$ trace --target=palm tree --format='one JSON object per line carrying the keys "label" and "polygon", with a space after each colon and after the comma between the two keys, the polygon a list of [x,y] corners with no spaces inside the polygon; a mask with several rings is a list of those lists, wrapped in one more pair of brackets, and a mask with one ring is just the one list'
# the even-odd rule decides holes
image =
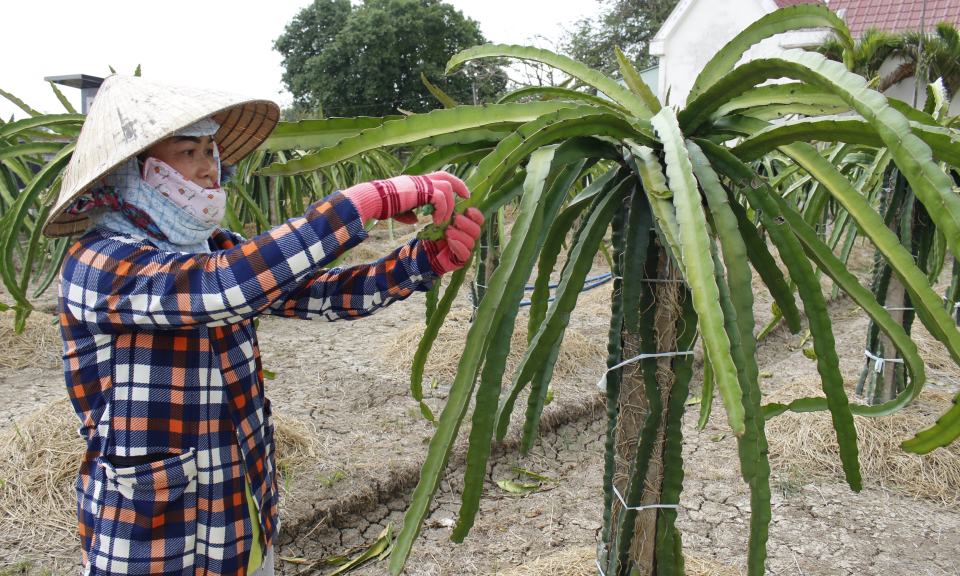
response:
{"label": "palm tree", "polygon": [[882,92],[910,76],[919,76],[918,81],[927,84],[941,77],[951,99],[960,91],[960,33],[948,22],[941,22],[936,25],[934,34],[923,34],[918,31],[908,31],[896,37],[894,46],[889,55],[904,60],[901,65],[882,79],[876,89]]}
{"label": "palm tree", "polygon": [[[917,75],[918,62],[920,69],[920,81],[927,84],[941,77],[951,99],[955,97],[960,87],[960,33],[949,22],[941,22],[936,25],[934,34],[922,34],[918,31],[911,31],[895,34],[876,28],[868,28],[854,44],[852,71],[870,81],[877,78],[876,90],[883,92],[902,81]],[[811,49],[834,61],[842,61],[844,46],[835,35],[831,35],[820,44]],[[885,76],[880,77],[880,67],[891,57],[902,59],[902,64]],[[922,45],[923,57],[919,57]]]}
{"label": "palm tree", "polygon": [[[868,81],[879,75],[880,67],[899,45],[898,36],[877,28],[869,28],[855,41],[853,53],[854,64],[851,71],[867,79]],[[844,46],[836,35],[831,35],[812,50],[822,54],[828,58],[839,62],[843,61]]]}

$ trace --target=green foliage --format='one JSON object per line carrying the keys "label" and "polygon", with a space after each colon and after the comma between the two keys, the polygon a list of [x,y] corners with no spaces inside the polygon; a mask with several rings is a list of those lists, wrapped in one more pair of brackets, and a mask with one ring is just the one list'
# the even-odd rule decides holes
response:
{"label": "green foliage", "polygon": [[[615,60],[627,87],[569,58],[534,48],[490,45],[467,49],[449,60],[447,71],[484,58],[517,58],[553,67],[611,97],[615,106],[585,98],[566,88],[526,89],[501,99],[508,104],[478,108],[466,106],[388,121],[365,130],[339,127],[336,144],[296,161],[269,167],[262,174],[292,174],[334,164],[385,145],[430,145],[412,169],[419,171],[455,161],[475,195],[458,207],[478,206],[488,215],[520,194],[519,218],[476,316],[391,565],[399,573],[423,521],[471,396],[476,398],[460,522],[453,536],[461,540],[473,523],[482,491],[491,437],[503,438],[521,393],[529,388],[522,447],[531,447],[558,347],[599,237],[611,225],[616,271],[608,367],[621,362],[621,332],[639,333],[642,353],[650,352],[652,318],[648,313],[657,296],[646,280],[657,276],[656,262],[661,250],[686,282],[684,323],[697,322],[711,370],[739,444],[741,469],[752,494],[749,574],[762,575],[771,502],[763,420],[786,410],[830,410],[848,482],[855,490],[861,488],[853,413],[877,416],[898,409],[916,397],[924,382],[923,365],[908,337],[867,289],[861,288],[833,251],[847,255],[855,234],[828,233],[827,222],[869,237],[907,285],[922,323],[954,353],[960,350],[960,336],[911,258],[871,205],[887,165],[897,165],[917,192],[917,200],[941,207],[931,216],[944,231],[943,246],[955,244],[960,206],[935,159],[958,162],[955,134],[938,124],[944,98],[926,114],[876,94],[856,75],[816,54],[790,50],[733,68],[748,46],[772,34],[811,25],[831,27],[845,35],[845,25],[824,7],[804,4],[779,11],[748,28],[706,68],[687,107],[678,113],[659,104],[625,55]],[[903,352],[910,383],[894,400],[878,406],[851,405],[845,394],[819,276],[824,273],[857,300]],[[761,406],[752,310],[750,261],[795,332],[801,325],[796,290],[808,319],[826,398],[800,399],[788,405]],[[606,375],[610,432],[607,441],[603,563],[610,574],[628,569],[632,532],[631,510],[612,515],[613,431],[618,415],[619,372]],[[538,259],[528,331],[529,345],[506,394],[499,401],[503,362],[521,288]],[[630,482],[621,489],[629,506],[638,503],[655,431],[661,427],[655,359],[641,362],[651,412],[640,438]],[[682,486],[678,422],[687,398],[664,396],[667,447],[662,502],[676,499]],[[425,359],[465,276],[459,270],[432,313],[412,367],[411,389],[419,399]],[[657,556],[665,571],[680,573],[679,536],[668,512],[658,522]],[[937,426],[904,446],[921,449],[951,441],[960,433],[952,411]],[[549,277],[563,247],[569,250],[555,300],[547,303]],[[766,120],[797,113],[854,112],[845,118],[821,117],[772,125]],[[790,276],[786,279],[765,244],[766,236],[775,244]],[[670,361],[682,392],[687,358]],[[786,76],[794,83],[761,87],[768,80]],[[710,401],[701,405],[700,426],[710,418]],[[526,101],[532,95],[581,101]],[[287,125],[282,137],[294,141],[299,129]],[[440,238],[441,230],[430,227],[421,237]],[[818,149],[802,142],[812,139],[829,143]],[[689,339],[677,347],[692,346],[692,332],[677,330]],[[656,240],[647,237],[652,222]]]}
{"label": "green foliage", "polygon": [[612,79],[570,58],[546,50],[529,47],[491,44],[467,49],[451,58],[445,70],[448,74],[457,67],[478,59],[508,57],[536,62],[556,68],[607,95],[617,104],[636,117],[646,119],[653,114],[640,98]]}
{"label": "green foliage", "polygon": [[[612,369],[622,361],[622,338],[621,334],[624,321],[624,269],[621,265],[623,255],[627,248],[625,244],[625,216],[621,213],[614,217],[611,223],[615,265],[613,271],[615,276],[611,301],[611,320],[607,346],[608,354],[606,365],[609,371],[604,374],[607,405],[606,413],[608,417],[604,453],[604,502],[601,541],[610,542],[614,493],[613,480],[616,468],[615,457],[616,428],[618,419],[621,378],[621,371]],[[639,259],[634,260],[642,275],[647,252],[645,249]],[[630,204],[633,212],[633,204],[642,194],[641,189],[636,189]],[[637,285],[637,310],[639,311],[639,291],[641,286]],[[639,312],[636,319],[634,331],[639,330]],[[646,228],[646,237],[651,238],[650,230],[648,222]],[[638,230],[634,229],[634,235],[639,236]]]}
{"label": "green foliage", "polygon": [[[534,120],[545,114],[564,108],[570,108],[574,104],[557,101],[522,104],[508,104],[483,108],[465,106],[449,110],[435,110],[427,114],[403,117],[397,120],[383,122],[380,126],[367,130],[359,126],[350,133],[338,134],[336,145],[322,148],[314,153],[303,154],[285,163],[276,163],[260,171],[262,175],[272,176],[298,174],[331,166],[354,157],[358,154],[387,145],[409,144],[414,145],[424,144],[437,145],[476,141],[475,137],[478,128],[498,128],[504,125],[526,123]],[[316,142],[322,142],[330,139],[318,133],[312,125],[304,126],[307,134],[316,134],[315,140],[300,139],[310,147]],[[293,134],[302,123],[281,125],[290,142],[298,140]],[[483,138],[505,138],[504,134],[497,132],[485,131],[479,135]],[[447,138],[441,142],[433,139],[448,135],[460,136]],[[265,146],[271,146],[269,139]]]}
{"label": "green foliage", "polygon": [[502,104],[510,102],[520,101],[539,95],[541,100],[555,99],[559,98],[568,100],[579,101],[597,105],[610,106],[616,106],[604,98],[583,92],[560,87],[542,86],[531,86],[510,92],[503,96],[497,103]]}
{"label": "green foliage", "polygon": [[[68,239],[47,239],[41,235],[41,228],[59,192],[62,172],[72,155],[74,144],[65,142],[77,136],[85,116],[77,113],[51,82],[55,93],[66,110],[67,114],[41,114],[10,93],[0,90],[0,94],[28,113],[30,117],[7,123],[0,122],[0,275],[8,292],[15,302],[11,308],[16,311],[15,328],[20,333],[33,307],[28,298],[39,296],[53,283],[69,243]],[[32,280],[40,278],[32,295],[28,291]]]}
{"label": "green foliage", "polygon": [[636,95],[640,97],[647,109],[654,114],[660,112],[661,106],[654,93],[651,88],[647,86],[640,75],[628,60],[619,47],[615,47],[618,65],[624,81],[627,87]]}
{"label": "green foliage", "polygon": [[398,108],[415,112],[424,112],[436,107],[436,102],[420,78],[425,77],[455,99],[472,101],[472,85],[476,84],[478,98],[487,102],[501,92],[507,83],[496,62],[488,66],[475,65],[454,76],[442,77],[444,63],[461,48],[485,42],[477,23],[449,4],[434,0],[367,0],[353,7],[348,0],[316,0],[296,15],[273,45],[283,57],[283,80],[299,108],[314,111],[322,103],[323,113],[332,116],[384,115],[396,113]]}
{"label": "green foliage", "polygon": [[[848,484],[857,491],[861,485],[853,414],[880,417],[917,398],[925,382],[924,366],[908,333],[844,264],[857,235],[871,239],[890,275],[901,279],[918,318],[960,364],[960,333],[928,281],[949,250],[960,249],[960,202],[944,169],[960,165],[957,134],[945,117],[946,89],[934,86],[926,112],[883,97],[845,67],[816,53],[788,50],[732,68],[749,45],[773,34],[811,24],[845,30],[825,6],[806,5],[777,11],[746,29],[706,67],[685,109],[664,108],[640,79],[628,56],[610,51],[627,87],[573,59],[530,47],[489,45],[467,49],[449,59],[447,72],[488,59],[517,58],[550,66],[613,98],[611,105],[563,87],[537,91],[545,100],[531,100],[533,89],[502,98],[505,104],[457,107],[401,117],[321,120],[282,124],[262,148],[239,165],[228,210],[228,226],[268,228],[338,187],[398,173],[445,169],[462,176],[474,195],[456,208],[476,207],[496,225],[500,259],[478,305],[444,409],[437,419],[422,402],[425,360],[467,276],[466,267],[452,273],[442,297],[438,286],[429,297],[427,327],[411,366],[411,392],[436,429],[389,568],[399,574],[422,527],[470,404],[475,402],[467,454],[463,502],[453,538],[459,542],[472,527],[483,492],[491,440],[505,435],[517,401],[527,392],[522,448],[533,445],[558,350],[592,260],[607,230],[612,227],[614,283],[608,367],[623,362],[622,338],[638,338],[641,354],[671,352],[658,348],[656,310],[677,309],[675,351],[689,351],[702,336],[706,371],[698,425],[709,421],[714,382],[738,442],[740,466],[752,498],[748,574],[763,575],[771,504],[764,421],[786,411],[830,411]],[[24,292],[33,269],[49,271],[66,243],[42,244],[38,231],[71,148],[62,138],[77,132],[82,115],[41,116],[21,102],[34,118],[0,126],[0,225],[0,274],[24,316],[30,309]],[[668,506],[677,503],[684,479],[679,421],[686,407],[692,356],[637,359],[650,412],[639,435],[629,477],[617,487],[628,506],[616,506],[613,466],[622,379],[618,368],[606,374],[608,427],[601,559],[607,574],[629,574],[634,522],[658,435],[663,432],[663,483],[657,501]],[[848,403],[820,278],[823,273],[855,300],[904,358],[905,384],[896,397],[874,407]],[[750,261],[792,330],[798,332],[803,305],[825,396],[761,406]],[[895,166],[899,194],[909,188],[915,196],[905,205],[917,215],[928,205],[932,234],[924,233],[916,261],[904,244],[904,226],[876,212]],[[505,395],[500,388],[524,286],[535,270],[526,350]],[[674,510],[658,511],[655,545],[658,568],[666,574],[682,574],[682,554]],[[960,407],[955,406],[903,448],[924,453],[960,437]],[[344,30],[355,12],[384,10],[402,0],[372,0],[345,15]],[[567,251],[555,298],[549,300],[549,281],[562,249]],[[498,213],[514,204],[518,218],[506,239]],[[667,303],[652,281],[676,282],[678,299]],[[662,367],[674,371],[674,390],[660,389],[656,374]],[[802,110],[815,118],[769,123]],[[442,238],[442,228],[429,226],[420,238]],[[399,161],[399,147],[416,147],[406,164]],[[767,247],[767,238],[777,248],[786,276]],[[790,84],[763,87],[767,80],[786,77]],[[306,14],[296,30],[306,30],[316,15]],[[35,156],[44,150],[58,154],[49,162]],[[329,2],[313,4],[316,10],[345,6]],[[426,11],[443,5],[427,1],[415,4]],[[18,274],[13,256],[27,265]],[[842,118],[819,114],[850,111]]]}

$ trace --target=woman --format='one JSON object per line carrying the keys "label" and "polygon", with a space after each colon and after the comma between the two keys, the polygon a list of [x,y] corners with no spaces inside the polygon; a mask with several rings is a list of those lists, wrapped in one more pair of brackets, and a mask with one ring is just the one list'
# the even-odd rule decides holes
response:
{"label": "woman", "polygon": [[277,486],[270,401],[264,397],[262,369],[253,319],[262,314],[321,320],[357,319],[430,286],[440,275],[465,265],[484,220],[475,208],[454,216],[443,241],[412,241],[374,264],[328,270],[323,267],[366,238],[363,223],[372,218],[417,222],[410,209],[432,203],[434,223],[450,220],[456,195],[470,196],[462,182],[445,172],[357,185],[312,204],[303,214],[250,241],[218,227],[226,206],[221,162],[232,165],[257,148],[276,126],[279,115],[276,104],[220,92],[173,86],[115,74],[104,82],[92,106],[63,179],[62,192],[43,230],[49,238],[84,233],[70,250],[62,268],[59,296],[66,382],[88,448],[79,472],[77,491],[84,574],[273,574],[273,542],[278,531]]}

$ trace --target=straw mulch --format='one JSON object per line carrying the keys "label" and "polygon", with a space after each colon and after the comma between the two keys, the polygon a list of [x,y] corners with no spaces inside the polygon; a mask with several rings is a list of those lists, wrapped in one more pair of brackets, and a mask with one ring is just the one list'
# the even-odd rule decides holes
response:
{"label": "straw mulch", "polygon": [[280,414],[274,406],[273,413],[275,432],[276,458],[279,467],[284,466],[295,469],[306,465],[316,460],[319,449],[319,433],[314,427],[306,422]]}
{"label": "straw mulch", "polygon": [[85,450],[85,444],[77,434],[79,422],[68,399],[62,398],[51,403],[23,419],[0,435],[0,477],[3,481],[0,502],[3,514],[0,518],[0,550],[12,551],[19,549],[19,555],[51,561],[62,560],[74,556],[77,539],[76,498],[74,488],[78,467]]}
{"label": "straw mulch", "polygon": [[917,344],[918,352],[923,359],[928,372],[927,377],[942,384],[949,382],[960,382],[960,367],[954,362],[946,348],[941,342],[937,341],[917,319],[913,325],[910,337]]}
{"label": "straw mulch", "polygon": [[52,364],[58,362],[61,356],[63,344],[59,326],[51,323],[55,316],[33,311],[26,321],[26,328],[22,334],[16,334],[14,327],[15,311],[9,310],[0,314],[0,374],[42,364]]}
{"label": "straw mulch", "polygon": [[[960,501],[960,445],[956,444],[941,448],[923,456],[903,451],[900,447],[901,442],[912,437],[915,432],[931,424],[952,405],[951,396],[940,391],[925,391],[914,403],[891,415],[883,417],[855,416],[862,476],[865,484],[874,483],[898,488],[916,496],[930,499],[946,505],[954,505]],[[772,464],[782,470],[790,470],[800,475],[834,478],[843,476],[836,437],[829,412],[799,413],[786,412],[766,423],[766,434],[769,440]],[[807,379],[788,385],[767,397],[768,401],[786,403],[799,397],[824,396],[817,379]],[[852,390],[848,389],[848,396],[856,401]]]}
{"label": "straw mulch", "polygon": [[[471,323],[468,309],[450,312],[442,326],[430,352],[426,366],[425,375],[436,377],[440,380],[452,381],[456,375],[457,368]],[[567,327],[554,370],[554,376],[562,378],[574,375],[582,368],[595,364],[599,367],[606,355],[606,349],[572,329]],[[383,356],[400,365],[411,365],[425,327],[422,322],[409,327],[398,333],[384,349]],[[521,361],[527,346],[527,326],[524,318],[518,318],[511,341],[511,349],[508,355],[504,379],[508,380]]]}
{"label": "straw mulch", "polygon": [[[361,243],[353,248],[349,251],[340,265],[346,267],[371,263],[375,262],[391,253],[395,248],[389,239],[384,239],[377,242],[372,239]],[[397,247],[402,246],[414,237],[412,233],[404,236],[396,235]]]}
{"label": "straw mulch", "polygon": [[[17,555],[49,561],[76,560],[77,529],[75,484],[79,465],[87,446],[77,433],[79,421],[68,398],[63,398],[52,402],[23,419],[0,435],[0,556],[13,557],[12,551],[18,551]],[[304,423],[278,414],[274,411],[276,448],[276,459],[290,469],[306,464],[317,452],[316,434]]]}
{"label": "straw mulch", "polygon": [[394,241],[390,240],[387,226],[385,221],[379,222],[370,233],[370,237],[350,250],[341,262],[340,266],[353,266],[372,263],[386,256],[398,247],[402,246],[414,238],[421,228],[432,221],[429,217],[421,217],[421,223],[411,230],[411,227],[395,223]]}
{"label": "straw mulch", "polygon": [[[597,575],[596,550],[588,547],[579,548],[571,547],[551,555],[538,558],[521,566],[505,571],[497,571],[496,576],[593,576]],[[701,557],[684,554],[686,576],[743,576],[743,572],[735,567],[721,565]]]}
{"label": "straw mulch", "polygon": [[745,573],[735,566],[728,566],[719,564],[705,558],[688,554],[684,554],[685,566],[685,574],[688,576],[743,576]]}
{"label": "straw mulch", "polygon": [[613,283],[609,281],[580,294],[577,299],[577,303],[572,315],[581,315],[587,317],[604,317],[609,318],[611,313],[611,299]]}

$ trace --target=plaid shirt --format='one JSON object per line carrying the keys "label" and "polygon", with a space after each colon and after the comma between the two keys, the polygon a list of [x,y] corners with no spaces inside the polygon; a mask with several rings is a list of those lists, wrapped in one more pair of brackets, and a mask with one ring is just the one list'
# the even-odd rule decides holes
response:
{"label": "plaid shirt", "polygon": [[[337,193],[311,206],[304,215],[250,241],[220,229],[212,236],[210,255],[167,252],[129,236],[100,229],[87,233],[71,249],[63,267],[59,293],[66,384],[88,445],[76,485],[85,574],[245,574],[252,542],[252,527],[243,482],[250,482],[266,547],[271,546],[278,529],[277,486],[270,401],[264,397],[262,369],[253,318],[261,314],[320,320],[357,319],[429,286],[436,277],[421,243],[414,240],[374,264],[325,270],[321,268],[367,237],[353,203]],[[160,460],[121,468],[117,459],[153,455]]]}

